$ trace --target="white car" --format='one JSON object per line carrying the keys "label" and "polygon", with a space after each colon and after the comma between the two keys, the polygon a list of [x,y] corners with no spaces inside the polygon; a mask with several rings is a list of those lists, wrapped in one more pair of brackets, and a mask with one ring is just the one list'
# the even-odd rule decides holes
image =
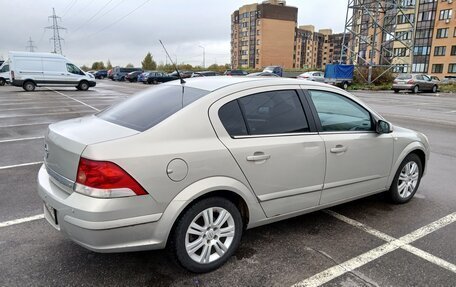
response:
{"label": "white car", "polygon": [[349,93],[333,86],[308,81],[271,77],[200,77],[166,83],[144,91],[98,114],[51,124],[45,138],[45,159],[38,176],[38,192],[44,203],[45,217],[52,226],[82,246],[98,252],[135,251],[170,247],[182,266],[193,272],[206,272],[221,266],[236,250],[244,230],[386,191],[395,203],[405,203],[413,197],[426,170],[430,150],[427,138],[421,133],[391,125],[378,114]]}

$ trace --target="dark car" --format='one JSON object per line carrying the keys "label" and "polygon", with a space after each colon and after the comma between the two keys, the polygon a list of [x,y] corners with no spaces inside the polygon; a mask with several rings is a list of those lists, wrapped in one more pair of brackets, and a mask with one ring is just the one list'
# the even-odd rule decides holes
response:
{"label": "dark car", "polygon": [[[182,78],[190,78],[192,76],[193,72],[194,71],[179,71],[180,74]],[[173,76],[178,77],[177,72],[175,71],[171,73],[170,76]]]}
{"label": "dark car", "polygon": [[103,79],[107,77],[108,77],[108,71],[106,70],[100,70],[94,73],[94,77],[97,79]]}
{"label": "dark car", "polygon": [[225,71],[224,75],[229,76],[244,76],[248,75],[248,72],[247,72],[243,70],[228,70],[226,71]]}
{"label": "dark car", "polygon": [[157,71],[153,71],[151,72],[150,72],[145,81],[142,82],[144,83],[151,84],[155,84],[162,83],[178,79],[178,77],[177,76],[169,75],[168,73],[164,72]]}
{"label": "dark car", "polygon": [[252,73],[247,75],[247,77],[279,77],[279,76],[273,73],[269,72],[255,72],[257,73]]}
{"label": "dark car", "polygon": [[213,71],[202,71],[198,72],[194,72],[191,77],[201,77],[214,76],[218,76],[219,74]]}
{"label": "dark car", "polygon": [[129,73],[125,76],[125,80],[131,82],[137,82],[138,80],[138,76],[144,72],[142,71],[134,71]]}
{"label": "dark car", "polygon": [[263,72],[270,72],[275,74],[279,76],[280,77],[284,76],[283,75],[283,71],[282,67],[278,66],[269,66],[265,68],[264,68]]}

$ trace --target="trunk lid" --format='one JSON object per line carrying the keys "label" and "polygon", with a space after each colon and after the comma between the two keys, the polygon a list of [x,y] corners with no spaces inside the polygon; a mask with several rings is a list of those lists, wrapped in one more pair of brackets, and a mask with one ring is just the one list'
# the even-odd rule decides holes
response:
{"label": "trunk lid", "polygon": [[45,138],[45,156],[44,161],[48,172],[52,177],[65,186],[72,188],[75,181],[80,157],[87,145],[103,142],[134,135],[139,133],[138,131],[114,124],[103,120],[95,116],[86,117],[68,120],[50,125]]}

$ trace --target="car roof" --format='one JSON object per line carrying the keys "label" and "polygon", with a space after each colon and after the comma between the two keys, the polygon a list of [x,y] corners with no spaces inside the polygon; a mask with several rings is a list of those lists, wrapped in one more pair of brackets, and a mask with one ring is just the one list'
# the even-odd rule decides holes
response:
{"label": "car roof", "polygon": [[[307,85],[310,83],[304,83],[304,81],[289,78],[273,77],[260,78],[250,77],[237,77],[217,76],[212,77],[198,77],[185,79],[185,86],[205,90],[210,92],[226,87],[250,82],[253,84],[252,86],[260,87],[266,85],[288,85],[292,84],[303,85]],[[180,85],[180,80],[168,82],[164,85]],[[327,86],[326,84],[314,82],[309,82],[315,86]]]}

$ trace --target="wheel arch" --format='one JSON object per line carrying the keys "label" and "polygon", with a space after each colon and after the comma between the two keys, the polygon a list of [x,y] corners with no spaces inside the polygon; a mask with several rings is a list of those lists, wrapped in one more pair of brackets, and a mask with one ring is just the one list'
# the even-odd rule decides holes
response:
{"label": "wheel arch", "polygon": [[423,144],[419,142],[412,142],[405,148],[404,149],[393,164],[388,181],[387,186],[388,189],[391,185],[398,168],[402,162],[405,158],[407,156],[410,154],[415,154],[420,158],[423,170],[423,177],[426,172],[427,163],[428,157],[426,150]]}
{"label": "wheel arch", "polygon": [[160,227],[155,229],[162,234],[155,234],[163,240],[163,248],[167,243],[170,235],[173,231],[178,220],[187,209],[194,203],[210,197],[222,197],[227,199],[234,203],[239,209],[244,222],[244,227],[247,228],[250,223],[255,222],[266,217],[256,197],[248,187],[236,179],[223,177],[211,177],[196,182],[187,187],[176,196],[166,208],[159,222]]}

